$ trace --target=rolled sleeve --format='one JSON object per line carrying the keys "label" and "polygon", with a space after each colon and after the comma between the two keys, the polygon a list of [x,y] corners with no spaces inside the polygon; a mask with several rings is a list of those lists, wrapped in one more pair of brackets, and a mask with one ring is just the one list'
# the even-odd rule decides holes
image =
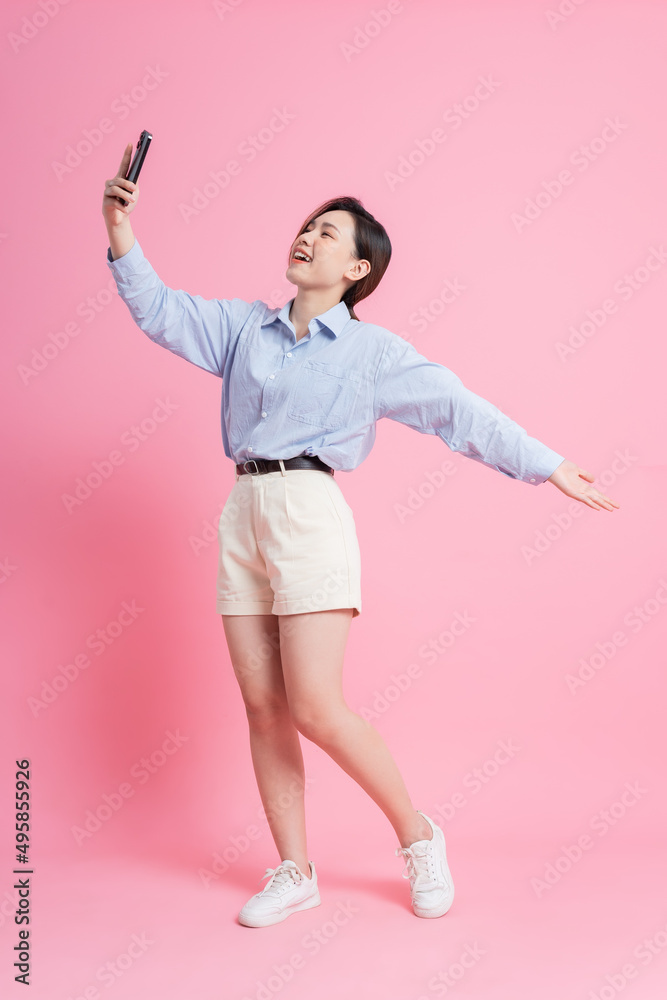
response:
{"label": "rolled sleeve", "polygon": [[200,368],[222,378],[238,306],[249,308],[248,304],[239,299],[205,299],[201,296],[169,288],[161,280],[145,256],[137,239],[127,253],[113,260],[109,247],[107,253],[107,263],[115,279],[118,292],[127,306],[136,324],[152,341]]}
{"label": "rolled sleeve", "polygon": [[465,387],[460,378],[444,366],[420,355],[412,345],[399,338],[385,349],[378,371],[375,399],[375,418],[388,417],[423,433],[438,435],[454,451],[512,478],[538,485],[546,481],[565,458],[534,438],[493,404]]}

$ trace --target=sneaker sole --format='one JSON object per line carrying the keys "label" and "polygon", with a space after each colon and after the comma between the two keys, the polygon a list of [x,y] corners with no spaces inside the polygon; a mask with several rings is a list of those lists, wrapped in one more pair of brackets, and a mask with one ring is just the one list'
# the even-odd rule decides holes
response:
{"label": "sneaker sole", "polygon": [[244,914],[242,909],[238,916],[239,922],[245,926],[252,927],[259,927],[268,926],[282,921],[293,913],[305,910],[320,905],[321,900],[318,888],[316,894],[299,903],[288,906],[283,912],[274,914],[258,915]]}
{"label": "sneaker sole", "polygon": [[454,893],[452,893],[447,902],[439,908],[427,911],[424,911],[419,908],[413,907],[413,911],[418,917],[427,918],[434,918],[439,917],[447,913],[453,904],[454,898]]}

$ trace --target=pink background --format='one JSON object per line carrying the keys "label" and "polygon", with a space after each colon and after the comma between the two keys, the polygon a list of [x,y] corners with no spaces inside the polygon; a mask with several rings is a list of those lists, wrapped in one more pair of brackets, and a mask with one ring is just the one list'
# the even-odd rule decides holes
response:
{"label": "pink background", "polygon": [[[665,159],[664,115],[666,6],[658,1],[358,2],[85,3],[30,0],[3,6],[3,92],[7,95],[1,249],[4,278],[4,450],[2,613],[5,640],[0,931],[3,996],[25,995],[14,981],[14,760],[31,760],[32,1000],[79,998],[372,998],[414,1000],[446,995],[485,998],[664,997],[667,984],[664,762],[667,471],[664,438]],[[245,714],[214,605],[218,516],[235,478],[219,437],[220,382],[153,344],[135,327],[110,278],[101,205],[104,183],[144,127],[154,134],[131,223],[148,258],[166,284],[206,296],[286,302],[296,291],[284,278],[285,252],[306,212],[333,194],[355,194],[387,228],[395,251],[383,284],[357,308],[359,316],[401,334],[551,447],[590,471],[621,509],[595,512],[551,487],[518,483],[450,452],[439,440],[382,420],[372,454],[354,473],[337,476],[354,513],[362,552],[363,615],[351,626],[344,673],[345,696],[355,712],[368,709],[399,764],[414,803],[444,828],[458,897],[446,918],[415,919],[393,829],[371,799],[317,747],[302,739],[308,777],[309,854],[318,867],[322,905],[266,930],[251,930],[236,923],[238,910],[279,859],[260,808],[250,757]],[[242,169],[188,222],[182,208],[232,158]],[[70,513],[63,499],[116,449],[124,459]],[[107,801],[116,803],[97,830],[78,844],[73,832]],[[276,108],[294,116],[281,132],[266,133]],[[252,162],[240,150],[253,133],[265,141]],[[594,658],[587,680],[571,691],[566,680]],[[228,864],[207,886],[200,875],[219,857]],[[450,303],[439,298],[448,280],[466,288]],[[175,753],[160,752],[169,731],[185,738]],[[167,420],[151,421],[160,399],[173,407]],[[454,640],[449,630],[459,615],[473,620]],[[90,648],[91,635],[108,628],[109,645]],[[539,194],[532,222],[515,223]],[[424,647],[440,635],[440,652],[427,660]],[[431,480],[448,461],[451,472],[436,489]],[[136,612],[115,628],[126,601]],[[400,689],[411,663],[422,671]],[[67,669],[87,651],[89,666]]]}

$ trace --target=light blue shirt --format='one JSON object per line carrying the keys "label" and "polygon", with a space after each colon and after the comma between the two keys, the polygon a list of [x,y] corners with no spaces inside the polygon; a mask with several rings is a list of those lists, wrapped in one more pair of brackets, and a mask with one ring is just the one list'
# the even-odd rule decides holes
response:
{"label": "light blue shirt", "polygon": [[352,319],[344,301],[309,321],[307,334],[298,340],[288,314],[293,300],[275,309],[260,300],[210,299],[169,288],[161,281],[136,240],[129,252],[113,261],[109,251],[106,258],[119,291],[136,324],[153,342],[222,379],[221,429],[225,455],[237,464],[255,458],[290,458],[301,454],[316,455],[336,471],[352,471],[368,456],[374,444],[376,422],[386,416],[422,433],[438,435],[449,448],[510,477],[537,485],[547,480],[564,457],[532,437],[494,405],[465,387],[459,377],[441,364],[428,360],[403,338],[378,325]]}

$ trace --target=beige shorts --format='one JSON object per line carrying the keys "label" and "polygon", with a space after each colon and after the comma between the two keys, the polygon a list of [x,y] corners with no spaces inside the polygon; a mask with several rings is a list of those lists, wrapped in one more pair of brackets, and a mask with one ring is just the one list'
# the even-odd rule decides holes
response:
{"label": "beige shorts", "polygon": [[351,607],[355,618],[361,613],[360,553],[353,513],[333,475],[318,469],[287,469],[283,471],[238,476],[223,507],[218,526],[219,551],[216,612],[222,614],[242,615],[259,614],[290,614]]}

